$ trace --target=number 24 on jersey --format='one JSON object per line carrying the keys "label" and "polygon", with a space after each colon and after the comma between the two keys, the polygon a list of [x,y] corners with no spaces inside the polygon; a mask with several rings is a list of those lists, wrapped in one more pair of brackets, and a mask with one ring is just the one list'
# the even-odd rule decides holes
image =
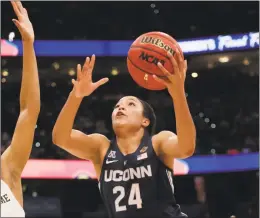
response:
{"label": "number 24 on jersey", "polygon": [[[132,184],[130,193],[128,201],[128,205],[136,205],[137,209],[143,208],[142,207],[142,201],[140,192],[140,188],[138,183],[133,183],[135,184]],[[119,194],[115,201],[115,206],[116,212],[124,211],[128,210],[127,209],[126,205],[120,205],[121,200],[125,197],[125,188],[121,186],[117,186],[113,188],[113,194],[115,194],[119,193]]]}

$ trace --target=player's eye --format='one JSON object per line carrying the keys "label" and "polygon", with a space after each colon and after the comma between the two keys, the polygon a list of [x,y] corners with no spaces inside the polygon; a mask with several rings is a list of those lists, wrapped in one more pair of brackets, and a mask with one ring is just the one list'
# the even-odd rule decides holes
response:
{"label": "player's eye", "polygon": [[120,106],[118,105],[117,105],[113,108],[118,108]]}
{"label": "player's eye", "polygon": [[131,106],[135,106],[135,103],[131,102],[128,104]]}

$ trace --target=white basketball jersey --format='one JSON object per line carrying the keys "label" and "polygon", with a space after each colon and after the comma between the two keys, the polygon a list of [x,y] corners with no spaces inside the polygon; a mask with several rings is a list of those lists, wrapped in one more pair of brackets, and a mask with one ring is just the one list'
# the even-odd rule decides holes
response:
{"label": "white basketball jersey", "polygon": [[12,192],[6,183],[2,180],[1,181],[1,217],[25,217],[25,213],[22,207],[16,199]]}

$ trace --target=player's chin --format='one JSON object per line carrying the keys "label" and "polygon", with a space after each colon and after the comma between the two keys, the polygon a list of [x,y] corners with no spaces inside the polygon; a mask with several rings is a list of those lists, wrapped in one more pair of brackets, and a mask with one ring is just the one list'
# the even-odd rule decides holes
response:
{"label": "player's chin", "polygon": [[118,129],[118,128],[122,129],[123,128],[127,128],[129,125],[129,120],[128,119],[124,119],[120,118],[121,119],[117,119],[113,120],[113,125],[114,129]]}
{"label": "player's chin", "polygon": [[128,124],[128,123],[127,119],[124,119],[121,118],[113,120],[113,126],[117,127],[118,126],[123,126]]}

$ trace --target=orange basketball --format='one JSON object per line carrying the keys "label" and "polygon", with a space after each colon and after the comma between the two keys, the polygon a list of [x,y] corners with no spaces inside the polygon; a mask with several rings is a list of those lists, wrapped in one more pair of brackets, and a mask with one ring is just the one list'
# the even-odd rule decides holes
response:
{"label": "orange basketball", "polygon": [[127,62],[128,70],[134,81],[140,86],[150,90],[161,90],[166,88],[164,85],[156,81],[152,76],[153,74],[163,79],[165,76],[158,67],[157,64],[159,62],[171,73],[175,73],[171,62],[166,53],[169,52],[174,56],[177,48],[181,54],[184,59],[183,54],[181,49],[176,40],[169,35],[165,33],[159,32],[150,32],[142,35],[137,38],[132,44],[130,48],[128,53]]}

